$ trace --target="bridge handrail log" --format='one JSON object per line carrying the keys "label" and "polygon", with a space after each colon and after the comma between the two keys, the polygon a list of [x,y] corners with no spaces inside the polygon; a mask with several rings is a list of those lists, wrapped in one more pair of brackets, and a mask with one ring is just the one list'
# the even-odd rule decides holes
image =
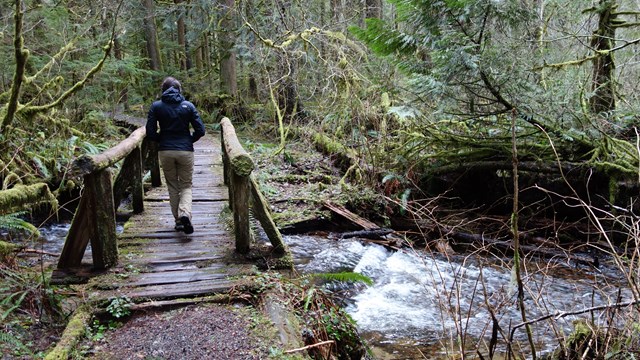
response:
{"label": "bridge handrail log", "polygon": [[251,199],[253,201],[254,214],[261,224],[274,248],[274,252],[281,254],[286,253],[286,247],[280,233],[272,219],[267,202],[251,175],[255,165],[251,157],[239,142],[233,124],[225,117],[220,120],[221,128],[221,139],[224,181],[229,190],[229,205],[233,212],[234,224],[234,231],[236,239],[236,250],[241,253],[246,253],[250,250],[251,234],[249,212]]}
{"label": "bridge handrail log", "polygon": [[[118,258],[115,211],[123,196],[126,187],[131,187],[134,213],[143,212],[143,158],[157,158],[157,154],[145,139],[146,129],[141,126],[127,138],[108,150],[96,155],[83,155],[74,161],[74,173],[84,176],[84,190],[77,208],[58,263],[58,269],[66,269],[81,266],[81,261],[89,241],[91,241],[93,262],[93,268],[98,269],[103,269],[117,265]],[[113,184],[110,167],[124,159],[121,169]],[[156,161],[150,161],[152,174],[157,173],[159,179],[159,168]]]}

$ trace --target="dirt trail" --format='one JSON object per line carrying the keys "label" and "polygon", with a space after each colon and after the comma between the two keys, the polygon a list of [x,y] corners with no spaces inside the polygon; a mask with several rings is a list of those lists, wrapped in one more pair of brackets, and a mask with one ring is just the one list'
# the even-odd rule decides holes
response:
{"label": "dirt trail", "polygon": [[86,341],[79,348],[81,352],[79,355],[87,358],[108,360],[131,359],[262,359],[268,359],[271,345],[278,347],[274,334],[264,323],[258,327],[260,315],[255,313],[252,308],[241,306],[208,304],[181,307],[167,311],[153,311],[134,315],[119,328],[104,332],[104,338],[90,342]]}

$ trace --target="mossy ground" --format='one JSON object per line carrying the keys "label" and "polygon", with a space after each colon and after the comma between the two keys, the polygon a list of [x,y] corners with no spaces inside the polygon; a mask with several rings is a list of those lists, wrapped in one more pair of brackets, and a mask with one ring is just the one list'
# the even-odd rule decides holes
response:
{"label": "mossy ground", "polygon": [[344,179],[342,171],[334,165],[333,159],[317,151],[312,145],[301,139],[295,139],[288,142],[282,151],[278,152],[279,146],[262,139],[258,139],[245,142],[245,147],[250,153],[256,164],[256,168],[253,173],[264,195],[269,202],[274,220],[279,228],[283,229],[297,224],[330,222],[332,214],[323,207],[323,203],[328,201],[340,204],[355,202],[365,202],[376,197],[363,183],[350,179]]}

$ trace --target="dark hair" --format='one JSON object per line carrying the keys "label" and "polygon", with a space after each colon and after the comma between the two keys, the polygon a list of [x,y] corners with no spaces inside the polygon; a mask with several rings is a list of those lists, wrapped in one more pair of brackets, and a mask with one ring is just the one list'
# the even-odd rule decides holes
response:
{"label": "dark hair", "polygon": [[172,77],[167,77],[163,80],[162,87],[162,91],[163,93],[167,90],[172,87],[178,89],[176,90],[181,91],[181,85],[179,81]]}

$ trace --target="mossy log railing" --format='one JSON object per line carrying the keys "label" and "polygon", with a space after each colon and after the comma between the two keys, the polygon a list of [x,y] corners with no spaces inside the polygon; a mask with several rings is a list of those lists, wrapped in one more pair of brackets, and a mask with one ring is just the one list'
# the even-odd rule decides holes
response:
{"label": "mossy log railing", "polygon": [[253,214],[257,218],[273,246],[274,253],[284,255],[287,251],[283,239],[272,218],[267,201],[261,193],[256,182],[251,175],[255,165],[252,159],[239,142],[234,128],[230,120],[226,117],[221,120],[221,140],[224,177],[224,183],[228,186],[229,194],[229,205],[233,213],[234,230],[236,241],[236,250],[241,253],[249,253],[251,240],[250,214],[250,199],[253,205]]}
{"label": "mossy log railing", "polygon": [[[66,269],[81,266],[81,261],[89,241],[91,241],[93,264],[94,269],[100,270],[114,266],[118,260],[115,210],[124,196],[125,190],[129,187],[132,194],[132,205],[134,214],[144,211],[143,198],[143,164],[147,163],[151,168],[152,186],[160,186],[160,171],[157,159],[157,147],[145,139],[146,130],[141,126],[127,138],[115,146],[100,154],[81,156],[74,161],[74,171],[79,175],[84,176],[84,190],[77,208],[58,263],[58,269]],[[112,185],[111,167],[124,158],[121,169]]]}

